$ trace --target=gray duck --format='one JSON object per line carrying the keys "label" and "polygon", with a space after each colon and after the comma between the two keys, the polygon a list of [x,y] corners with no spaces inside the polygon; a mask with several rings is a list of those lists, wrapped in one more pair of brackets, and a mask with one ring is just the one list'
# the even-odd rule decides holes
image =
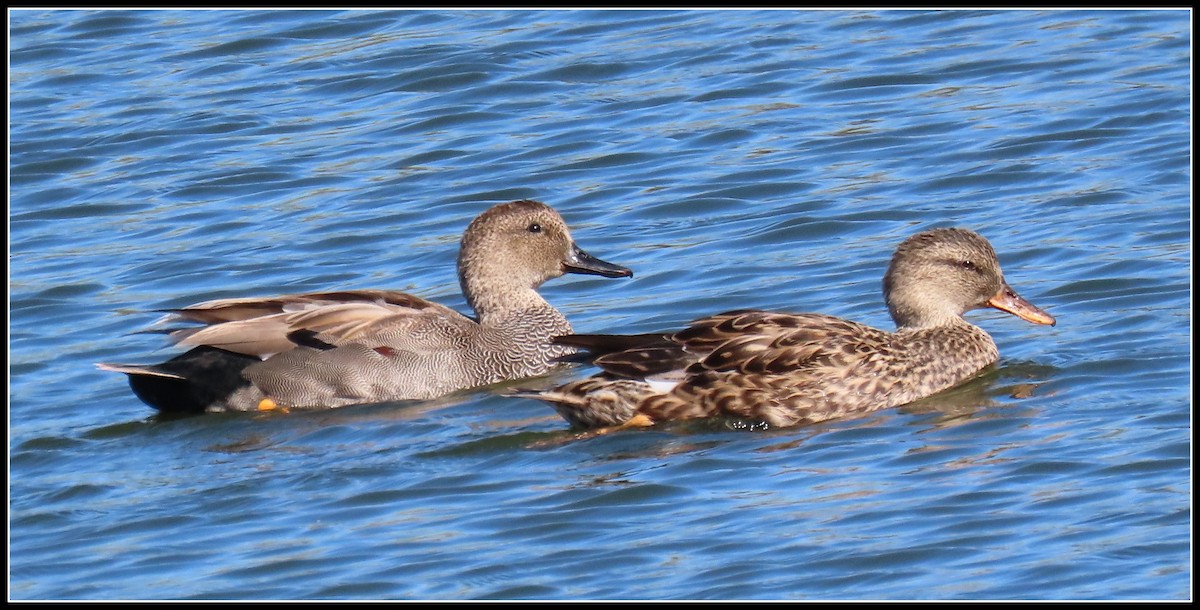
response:
{"label": "gray duck", "polygon": [[552,389],[517,392],[550,403],[574,428],[589,429],[651,425],[670,420],[725,416],[785,427],[811,423],[903,405],[963,383],[999,359],[997,346],[987,332],[962,318],[966,311],[991,306],[1036,324],[1055,325],[1055,318],[1019,296],[1005,281],[992,245],[979,234],[963,228],[939,228],[912,235],[899,246],[883,279],[883,294],[897,330],[889,332],[829,315],[748,310],[731,311],[696,320],[680,332],[633,335],[575,335],[558,338],[557,344],[585,349],[582,357],[603,369],[599,374]]}
{"label": "gray duck", "polygon": [[545,373],[575,349],[552,343],[553,337],[573,332],[567,319],[536,291],[543,282],[567,273],[594,274],[606,277],[630,277],[630,269],[594,258],[576,245],[563,218],[552,208],[538,201],[522,200],[493,206],[472,221],[462,237],[458,261],[459,284],[478,318],[473,319],[443,305],[406,293],[387,290],[354,290],[286,295],[267,298],[234,298],[209,301],[171,311],[166,320],[200,323],[199,327],[180,328],[169,333],[174,343],[193,349],[158,365],[98,364],[101,369],[125,373],[136,396],[160,411],[204,412],[336,407],[359,403],[435,398],[455,391]]}

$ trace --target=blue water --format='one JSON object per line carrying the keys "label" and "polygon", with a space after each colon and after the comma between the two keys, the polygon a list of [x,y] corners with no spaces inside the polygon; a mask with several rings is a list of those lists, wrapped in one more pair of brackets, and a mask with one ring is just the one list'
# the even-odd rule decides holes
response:
{"label": "blue water", "polygon": [[[9,599],[208,599],[1088,599],[1191,599],[1191,11],[88,11],[10,10],[9,407]],[[458,239],[469,220],[494,203],[528,196],[560,209],[584,249],[637,271],[631,281],[567,276],[542,290],[584,332],[643,332],[673,328],[700,316],[741,306],[831,313],[891,328],[879,291],[888,256],[903,237],[928,226],[970,226],[996,245],[1010,285],[1060,321],[1049,329],[992,311],[969,314],[998,340],[1003,359],[990,375],[918,405],[802,428],[750,432],[707,421],[579,439],[545,404],[482,389],[427,403],[366,405],[325,412],[160,418],[131,394],[122,376],[94,369],[95,361],[154,362],[177,353],[147,329],[163,309],[214,298],[347,288],[399,288],[464,309],[453,270]],[[546,381],[565,381],[590,372],[575,368]]]}

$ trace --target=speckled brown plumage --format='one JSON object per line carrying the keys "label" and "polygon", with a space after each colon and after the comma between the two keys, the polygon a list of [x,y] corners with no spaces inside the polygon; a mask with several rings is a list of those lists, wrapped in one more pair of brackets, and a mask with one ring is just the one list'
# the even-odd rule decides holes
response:
{"label": "speckled brown plumage", "polygon": [[628,336],[576,335],[561,338],[560,343],[589,350],[601,374],[532,395],[551,404],[572,425],[579,428],[618,426],[637,418],[643,423],[724,415],[764,422],[773,426],[793,426],[905,404],[962,383],[998,359],[998,349],[988,333],[962,319],[965,311],[986,306],[996,307],[1035,323],[1054,325],[1054,318],[1017,296],[1004,280],[996,255],[986,239],[967,229],[935,229],[912,236],[899,246],[884,278],[884,295],[898,330],[888,332],[824,314],[739,310],[702,318],[676,333]]}
{"label": "speckled brown plumage", "polygon": [[596,259],[576,246],[563,219],[552,208],[536,201],[521,200],[492,207],[476,218],[464,232],[458,262],[460,284],[478,319],[471,319],[447,307],[409,294],[385,290],[358,290],[210,301],[173,311],[170,320],[203,324],[170,333],[177,344],[194,348],[160,365],[101,364],[99,368],[126,373],[137,396],[163,411],[251,410],[261,408],[325,408],[365,402],[433,398],[462,389],[544,373],[574,349],[551,343],[555,336],[572,332],[566,318],[537,293],[542,282],[569,273],[586,273],[612,277],[631,276],[630,270]]}

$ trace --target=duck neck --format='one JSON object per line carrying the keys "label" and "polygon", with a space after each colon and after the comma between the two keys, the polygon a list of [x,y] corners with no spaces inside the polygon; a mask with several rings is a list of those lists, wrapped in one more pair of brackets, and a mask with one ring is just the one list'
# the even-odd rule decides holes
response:
{"label": "duck neck", "polygon": [[885,298],[889,312],[898,330],[915,330],[967,324],[962,317],[964,311],[949,305],[950,301],[937,295],[921,290],[909,285],[903,285],[890,289],[885,289]]}
{"label": "duck neck", "polygon": [[894,321],[899,332],[914,331],[940,328],[945,327],[954,327],[963,325],[972,326],[963,319],[961,315],[951,312],[933,311],[927,310],[917,314],[893,308],[891,312]]}
{"label": "duck neck", "polygon": [[469,305],[474,311],[481,325],[490,326],[504,325],[507,321],[527,315],[546,315],[541,312],[551,311],[562,317],[537,291],[537,286],[530,282],[524,282],[510,271],[498,270],[486,273],[467,267],[460,274],[460,285]]}

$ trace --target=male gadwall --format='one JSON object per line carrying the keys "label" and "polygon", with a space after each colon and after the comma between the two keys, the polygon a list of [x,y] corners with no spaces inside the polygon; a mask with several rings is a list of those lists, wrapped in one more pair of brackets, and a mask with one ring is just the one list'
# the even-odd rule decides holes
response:
{"label": "male gadwall", "polygon": [[553,337],[572,332],[568,320],[536,291],[543,282],[570,272],[629,278],[631,270],[597,259],[576,246],[562,217],[550,207],[537,201],[523,200],[493,206],[475,219],[463,234],[458,260],[460,286],[479,319],[471,319],[446,306],[404,293],[384,290],[363,290],[212,300],[176,310],[167,319],[205,324],[171,332],[174,342],[194,349],[159,365],[98,364],[100,368],[127,374],[133,391],[146,403],[163,411],[271,410],[278,408],[327,408],[359,403],[434,398],[459,390],[545,373],[574,348],[551,344]]}
{"label": "male gadwall", "polygon": [[669,334],[619,335],[574,335],[557,339],[560,344],[587,349],[589,357],[603,372],[551,390],[517,392],[549,403],[576,428],[601,428],[649,425],[664,421],[725,415],[781,427],[804,424],[906,404],[962,383],[998,359],[998,350],[990,335],[962,318],[968,310],[991,306],[1037,324],[1055,325],[1055,318],[1021,298],[1004,280],[994,249],[980,234],[962,228],[940,228],[916,234],[898,246],[883,281],[883,293],[898,331],[891,333],[828,315],[739,310],[699,319],[682,331]]}

